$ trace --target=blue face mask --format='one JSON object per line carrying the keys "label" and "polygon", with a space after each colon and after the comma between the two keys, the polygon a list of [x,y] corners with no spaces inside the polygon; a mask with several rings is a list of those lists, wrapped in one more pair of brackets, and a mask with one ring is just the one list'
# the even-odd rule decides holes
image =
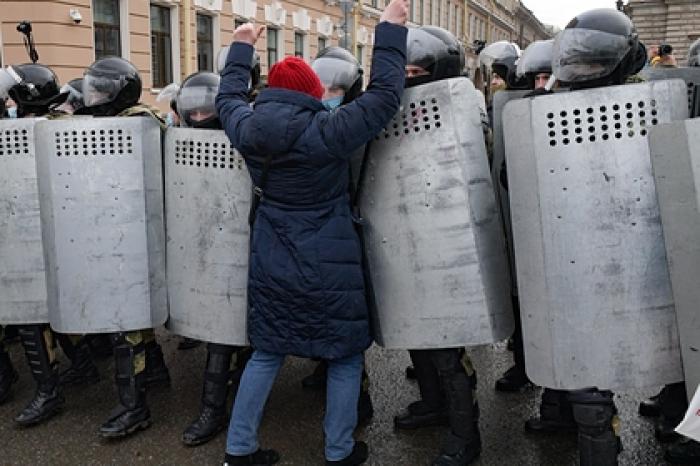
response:
{"label": "blue face mask", "polygon": [[8,118],[15,119],[17,119],[17,107],[8,107],[7,110]]}
{"label": "blue face mask", "polygon": [[168,112],[165,119],[166,121],[166,125],[169,127],[171,127],[175,125],[174,117],[173,116],[172,112]]}
{"label": "blue face mask", "polygon": [[323,100],[322,103],[327,110],[331,111],[339,107],[342,103],[344,97],[342,96],[337,96],[339,97],[334,97],[329,99]]}

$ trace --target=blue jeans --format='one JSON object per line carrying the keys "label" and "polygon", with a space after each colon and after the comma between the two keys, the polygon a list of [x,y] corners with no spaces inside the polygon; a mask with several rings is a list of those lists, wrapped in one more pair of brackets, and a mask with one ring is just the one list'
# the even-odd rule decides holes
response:
{"label": "blue jeans", "polygon": [[[256,350],[247,364],[242,376],[232,412],[227,438],[226,452],[231,455],[242,456],[254,453],[259,447],[257,435],[265,404],[280,368],[286,356]],[[350,455],[354,446],[353,432],[357,423],[357,406],[360,389],[363,360],[362,353],[345,358],[328,361],[326,412],[324,421],[325,443],[325,458],[330,461],[338,461]]]}

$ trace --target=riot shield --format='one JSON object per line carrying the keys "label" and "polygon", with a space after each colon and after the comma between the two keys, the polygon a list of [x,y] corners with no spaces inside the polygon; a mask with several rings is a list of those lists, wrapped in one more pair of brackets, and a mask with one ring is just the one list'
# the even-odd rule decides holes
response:
{"label": "riot shield", "polygon": [[388,348],[444,348],[495,342],[511,334],[513,325],[505,242],[493,190],[485,148],[477,94],[468,78],[456,78],[415,87],[404,92],[401,109],[387,127],[372,143],[360,201],[361,211],[367,223],[365,228],[367,253],[378,311],[374,322],[375,336],[379,344]]}
{"label": "riot shield", "polygon": [[686,83],[688,102],[689,114],[692,117],[700,116],[695,113],[694,93],[696,88],[700,85],[700,68],[696,67],[676,68],[652,68],[650,67],[645,69],[640,73],[646,80],[651,81],[673,79],[681,79]]}
{"label": "riot shield", "polygon": [[162,156],[160,127],[153,119],[140,117],[116,118],[72,119],[40,122],[35,128],[43,242],[46,265],[49,317],[52,328],[63,333],[92,333],[125,331],[155,327],[163,324],[167,317],[167,298],[165,284],[165,250],[163,213]]}
{"label": "riot shield", "polygon": [[532,91],[526,90],[519,90],[517,91],[503,91],[497,92],[494,96],[492,104],[492,110],[493,120],[492,124],[493,150],[493,158],[491,170],[492,181],[496,195],[496,200],[500,208],[508,250],[508,254],[512,283],[512,293],[517,296],[517,276],[515,268],[512,233],[512,226],[510,216],[510,208],[508,196],[508,191],[501,180],[505,166],[505,150],[503,136],[503,126],[502,119],[504,106],[512,100],[521,98]]}
{"label": "riot shield", "polygon": [[225,133],[219,130],[170,128],[165,137],[165,187],[168,241],[167,269],[170,316],[167,327],[174,333],[209,342],[233,345],[247,345],[246,321],[247,309],[246,297],[249,245],[249,231],[248,218],[251,196],[251,181],[242,157],[231,145]]}
{"label": "riot shield", "polygon": [[610,389],[652,386],[680,380],[681,374],[677,327],[647,139],[648,129],[660,123],[683,119],[687,113],[685,83],[674,80],[570,92],[514,101],[507,105],[503,117],[511,210],[527,373],[535,383],[551,388],[574,389],[593,386]]}
{"label": "riot shield", "polygon": [[42,244],[35,157],[34,130],[36,119],[0,119],[0,194],[1,201],[0,206],[0,325],[48,323],[48,310],[46,300],[46,284]]}
{"label": "riot shield", "polygon": [[700,340],[700,288],[699,284],[700,260],[700,179],[700,118],[660,126],[651,130],[649,140],[660,210],[678,324],[681,353],[687,391],[690,401],[700,381],[700,354],[697,350]]}

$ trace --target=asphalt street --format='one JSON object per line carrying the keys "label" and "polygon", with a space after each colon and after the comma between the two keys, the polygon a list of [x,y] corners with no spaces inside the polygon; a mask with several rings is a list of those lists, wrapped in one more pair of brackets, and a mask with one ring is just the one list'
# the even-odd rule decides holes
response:
{"label": "asphalt street", "polygon": [[[116,394],[113,385],[113,361],[107,360],[98,362],[102,378],[98,384],[84,387],[68,387],[65,391],[67,402],[61,414],[44,425],[25,429],[16,427],[13,418],[31,398],[34,387],[20,344],[16,343],[9,346],[12,359],[20,373],[20,381],[14,385],[13,397],[0,408],[0,465],[212,465],[221,464],[225,448],[225,432],[204,446],[193,448],[184,447],[180,441],[182,430],[197,416],[205,354],[204,346],[186,351],[177,351],[178,337],[161,332],[160,338],[172,376],[172,387],[148,394],[154,424],[147,430],[122,441],[104,441],[96,432],[115,404]],[[523,422],[537,412],[540,390],[535,388],[520,394],[500,394],[493,390],[495,379],[509,367],[512,357],[503,344],[471,348],[469,352],[477,368],[483,453],[476,465],[576,465],[575,437],[569,434],[540,437],[524,433]],[[418,390],[415,383],[404,378],[404,370],[409,361],[405,351],[387,351],[373,346],[367,356],[375,414],[371,423],[357,432],[357,438],[365,440],[370,446],[370,465],[428,465],[439,449],[442,430],[438,428],[412,432],[395,432],[392,417],[417,398]],[[323,465],[323,437],[321,428],[324,400],[323,393],[302,389],[300,380],[315,367],[312,361],[289,358],[281,372],[272,392],[260,432],[261,445],[280,451],[283,465]],[[652,388],[645,392],[618,393],[615,400],[623,418],[622,434],[624,450],[620,458],[620,465],[663,465],[663,449],[653,437],[653,423],[637,416],[637,402],[658,389]],[[66,359],[62,358],[62,368],[67,367]]]}

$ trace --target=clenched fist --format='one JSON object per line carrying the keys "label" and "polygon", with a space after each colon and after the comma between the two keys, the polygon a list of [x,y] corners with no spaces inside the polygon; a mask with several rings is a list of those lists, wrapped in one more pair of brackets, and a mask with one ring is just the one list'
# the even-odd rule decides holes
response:
{"label": "clenched fist", "polygon": [[407,22],[409,10],[409,0],[392,0],[390,4],[385,9],[380,18],[380,22],[385,21],[394,24],[403,26]]}
{"label": "clenched fist", "polygon": [[265,26],[256,26],[252,23],[245,23],[237,28],[234,32],[233,37],[233,42],[240,42],[249,44],[254,46],[260,35],[265,28]]}

